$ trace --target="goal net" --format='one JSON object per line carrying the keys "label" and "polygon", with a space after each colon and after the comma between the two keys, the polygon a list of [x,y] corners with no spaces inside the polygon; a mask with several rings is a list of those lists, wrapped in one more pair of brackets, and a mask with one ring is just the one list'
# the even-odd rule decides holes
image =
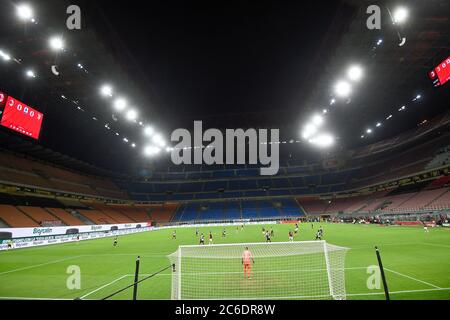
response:
{"label": "goal net", "polygon": [[[337,246],[321,241],[307,241],[303,242],[231,244],[198,246],[180,246],[177,251],[168,256],[175,269],[172,275],[172,299],[194,300],[203,299],[231,300],[236,299],[330,299],[341,300],[346,299],[344,267],[347,248]],[[247,247],[250,253],[243,254]]]}

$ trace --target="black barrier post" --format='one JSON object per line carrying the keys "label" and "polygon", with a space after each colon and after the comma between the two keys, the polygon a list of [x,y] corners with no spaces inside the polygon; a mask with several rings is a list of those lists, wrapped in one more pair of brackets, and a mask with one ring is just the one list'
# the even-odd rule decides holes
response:
{"label": "black barrier post", "polygon": [[383,283],[384,290],[386,299],[388,302],[390,299],[389,292],[385,275],[384,270],[382,263],[381,258],[378,247],[375,247],[377,258],[379,266],[382,279]]}
{"label": "black barrier post", "polygon": [[136,260],[135,278],[134,282],[133,299],[133,300],[137,300],[138,281],[139,277],[140,258],[140,256],[139,255]]}

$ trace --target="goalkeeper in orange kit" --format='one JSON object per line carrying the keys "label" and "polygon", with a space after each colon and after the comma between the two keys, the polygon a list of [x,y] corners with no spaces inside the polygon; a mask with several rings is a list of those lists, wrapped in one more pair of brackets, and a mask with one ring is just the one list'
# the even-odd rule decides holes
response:
{"label": "goalkeeper in orange kit", "polygon": [[246,247],[242,255],[242,262],[244,269],[244,276],[247,276],[248,279],[251,279],[251,263],[255,263],[251,252],[250,252],[248,247]]}

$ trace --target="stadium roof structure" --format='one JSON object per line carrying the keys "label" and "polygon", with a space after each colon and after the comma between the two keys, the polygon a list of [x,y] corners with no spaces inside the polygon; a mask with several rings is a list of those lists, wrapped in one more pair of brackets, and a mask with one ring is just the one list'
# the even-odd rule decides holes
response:
{"label": "stadium roof structure", "polygon": [[[130,124],[112,115],[111,105],[99,95],[100,85],[109,81],[132,99],[142,116],[157,124],[165,134],[181,126],[191,128],[193,120],[203,119],[213,127],[280,127],[283,140],[299,139],[299,127],[303,119],[315,111],[328,107],[334,82],[350,63],[358,63],[365,68],[365,76],[350,101],[340,102],[330,108],[328,125],[338,135],[340,145],[348,149],[386,139],[412,128],[425,119],[430,119],[448,109],[449,89],[433,88],[426,74],[448,54],[450,22],[447,14],[450,4],[446,0],[408,1],[411,18],[401,31],[408,38],[404,47],[398,47],[398,35],[384,14],[387,6],[394,6],[395,2],[379,2],[348,0],[322,5],[323,17],[316,12],[321,5],[302,2],[283,9],[283,4],[272,5],[263,1],[259,6],[241,5],[236,17],[228,19],[237,3],[218,8],[207,5],[200,7],[184,5],[177,9],[156,6],[149,21],[142,21],[143,14],[139,6],[128,6],[126,14],[118,9],[121,5],[105,1],[80,1],[83,15],[83,28],[79,31],[65,31],[61,22],[67,18],[66,7],[72,3],[67,0],[34,1],[40,28],[26,26],[12,18],[9,10],[0,11],[2,47],[6,46],[20,61],[1,66],[0,89],[39,108],[46,115],[39,145],[15,135],[2,134],[5,149],[30,144],[21,151],[45,157],[47,149],[56,150],[61,156],[47,156],[58,163],[71,163],[62,154],[111,170],[125,172],[137,162],[152,161],[143,158],[139,149],[132,150],[129,144],[122,143],[123,137],[142,145],[142,133]],[[229,88],[223,84],[236,82],[245,73],[251,73],[253,78],[275,78],[270,82],[250,84],[248,89],[261,93],[262,101],[272,82],[275,92],[264,107],[259,100],[247,109],[238,103],[251,96],[234,85]],[[425,97],[413,112],[406,112],[367,139],[360,139],[361,132],[397,110],[398,106],[409,103],[418,93]],[[367,30],[366,25],[366,7],[371,4],[379,4],[383,11],[382,30]],[[61,34],[67,41],[68,52],[57,56],[46,48],[48,35]],[[204,95],[236,104],[227,109],[221,106],[208,108],[202,105],[202,87],[206,91],[212,88],[207,82],[216,84],[218,89]],[[39,77],[31,81],[26,81],[18,65],[35,67]],[[189,26],[189,19],[174,24],[174,19],[188,15],[200,21]],[[211,49],[202,58],[210,56],[204,61],[196,59],[195,55],[207,48]],[[308,150],[299,143],[281,147]],[[60,75],[56,77],[51,71],[51,65],[57,65]],[[230,64],[240,61],[241,75]],[[200,94],[192,95],[185,93],[199,88]],[[372,50],[381,37],[384,45]],[[269,50],[271,44],[280,46],[279,50]],[[276,72],[269,65],[273,64],[282,71]],[[282,24],[285,19],[292,29]],[[235,44],[240,46],[220,51]],[[74,162],[71,166],[85,166]],[[273,104],[277,98],[281,105]],[[263,33],[272,30],[266,37]],[[289,97],[281,96],[289,92]]]}
{"label": "stadium roof structure", "polygon": [[[397,31],[386,13],[388,7],[391,11],[399,4],[394,1],[363,1],[349,0],[343,2],[357,7],[354,17],[342,37],[339,45],[325,64],[321,79],[310,86],[312,92],[306,103],[308,110],[328,108],[332,91],[330,87],[337,78],[341,76],[348,66],[354,63],[361,65],[366,72],[363,79],[349,101],[343,101],[329,109],[337,131],[346,145],[359,145],[387,138],[412,128],[425,119],[429,119],[448,109],[449,89],[433,87],[427,73],[449,56],[450,34],[450,21],[448,15],[450,8],[448,1],[437,0],[425,1],[408,1],[405,5],[410,11],[410,21],[399,28],[402,36],[406,37],[406,43],[400,47]],[[368,16],[366,12],[368,5],[379,5],[382,11],[381,30],[368,30],[366,24]],[[378,121],[384,121],[389,114],[395,115],[391,124],[385,126],[371,138],[357,142],[368,126],[374,128]],[[403,105],[409,106],[418,94],[423,98],[419,106],[412,106],[414,111],[403,114],[397,118],[398,108]],[[327,44],[323,43],[322,52],[327,51]],[[382,44],[376,45],[381,38]]]}

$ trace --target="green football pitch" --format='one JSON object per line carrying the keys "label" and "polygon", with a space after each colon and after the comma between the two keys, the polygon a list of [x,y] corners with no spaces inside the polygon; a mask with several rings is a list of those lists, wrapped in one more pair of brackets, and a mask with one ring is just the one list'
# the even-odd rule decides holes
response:
{"label": "green football pitch", "polygon": [[[177,240],[172,240],[172,229],[153,231],[119,237],[119,246],[113,247],[111,238],[18,250],[0,252],[0,299],[72,299],[76,298],[89,299],[100,299],[134,282],[135,258],[141,256],[141,279],[170,265],[166,256],[176,251],[179,245],[191,245],[198,244],[198,239],[195,235],[195,228],[179,228],[177,232]],[[383,289],[369,289],[367,283],[369,276],[368,267],[377,264],[374,246],[378,246],[381,252],[391,299],[450,299],[450,229],[432,229],[426,234],[422,228],[392,226],[328,224],[323,223],[324,238],[328,243],[349,248],[346,259],[345,268],[347,299],[384,299]],[[264,241],[261,231],[262,225],[247,226],[242,230],[236,231],[236,227],[227,227],[227,238],[221,238],[222,227],[205,227],[198,229],[206,235],[212,230],[216,244],[227,243],[251,243]],[[141,283],[138,292],[138,299],[170,299],[172,271],[169,269]],[[300,225],[300,233],[296,236],[295,241],[313,240],[319,225],[305,224]],[[276,234],[272,241],[286,242],[291,225],[278,224],[271,226]],[[72,266],[80,270],[81,289],[68,289],[67,284]],[[128,289],[110,299],[132,299],[132,289]]]}

